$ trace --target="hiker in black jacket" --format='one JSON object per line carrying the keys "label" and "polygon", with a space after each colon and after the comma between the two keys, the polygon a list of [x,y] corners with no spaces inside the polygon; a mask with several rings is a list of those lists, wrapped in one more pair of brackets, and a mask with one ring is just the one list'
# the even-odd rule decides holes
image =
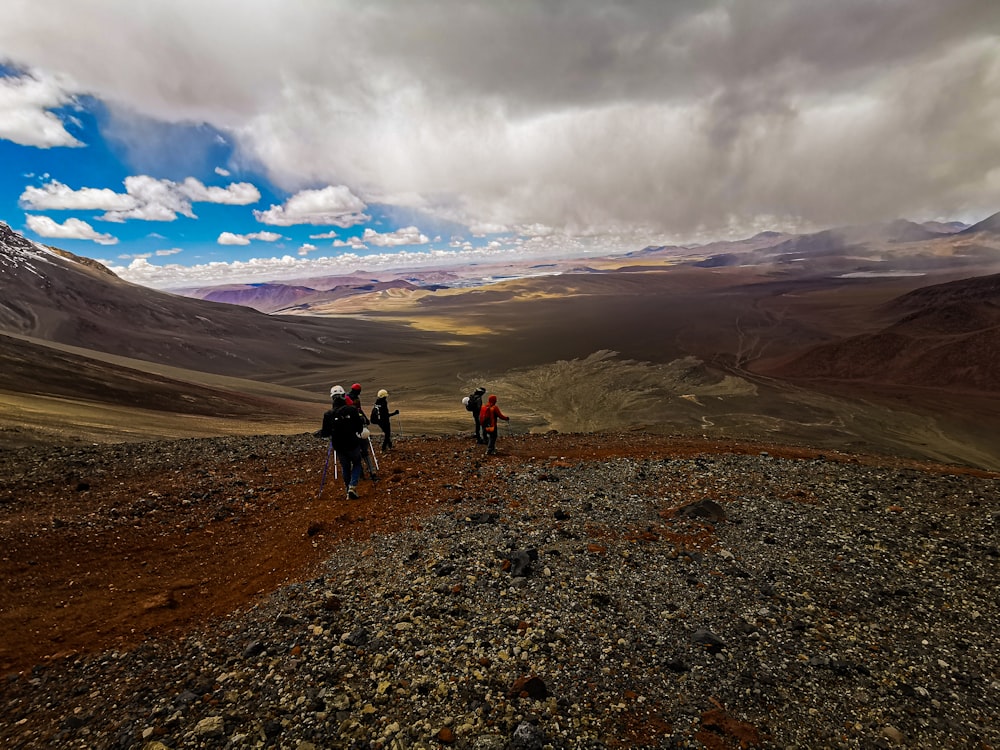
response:
{"label": "hiker in black jacket", "polygon": [[320,436],[331,439],[341,467],[349,499],[357,499],[357,484],[360,478],[361,471],[362,449],[366,450],[368,446],[363,446],[360,434],[364,426],[364,418],[354,406],[347,403],[345,391],[342,386],[336,385],[331,390],[332,408],[324,414]]}
{"label": "hiker in black jacket", "polygon": [[370,421],[379,426],[383,433],[383,439],[381,445],[381,452],[386,452],[392,448],[391,429],[391,417],[399,414],[399,409],[390,412],[387,400],[389,393],[384,389],[380,389],[377,394],[377,398],[371,413]]}
{"label": "hiker in black jacket", "polygon": [[475,437],[478,444],[487,444],[486,433],[481,429],[480,414],[482,406],[482,396],[486,393],[486,389],[482,387],[478,387],[475,391],[462,401],[468,410],[472,412],[475,425]]}

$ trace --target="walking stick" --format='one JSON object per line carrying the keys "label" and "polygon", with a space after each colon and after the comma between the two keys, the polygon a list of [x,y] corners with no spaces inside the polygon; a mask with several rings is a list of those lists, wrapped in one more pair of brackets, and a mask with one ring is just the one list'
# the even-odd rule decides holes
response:
{"label": "walking stick", "polygon": [[403,437],[403,433],[401,423],[401,419],[398,414],[396,415],[397,421],[397,426],[398,438],[402,438]]}
{"label": "walking stick", "polygon": [[379,466],[372,442],[372,441],[369,435],[368,440],[372,458],[377,472],[379,470]]}
{"label": "walking stick", "polygon": [[[322,494],[330,461],[331,454],[333,451],[332,437],[329,444],[325,463],[322,474],[321,482],[317,499],[318,501]],[[335,478],[336,476],[336,465],[335,467]]]}

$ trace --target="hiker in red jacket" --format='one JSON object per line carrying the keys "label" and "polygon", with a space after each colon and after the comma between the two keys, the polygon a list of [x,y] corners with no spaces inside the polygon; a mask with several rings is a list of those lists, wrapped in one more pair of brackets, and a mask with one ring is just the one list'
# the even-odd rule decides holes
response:
{"label": "hiker in red jacket", "polygon": [[496,454],[496,443],[498,431],[497,420],[503,420],[509,422],[509,418],[503,414],[497,405],[497,396],[492,394],[488,398],[488,403],[481,408],[479,420],[483,431],[486,435],[488,448],[487,447],[487,455]]}

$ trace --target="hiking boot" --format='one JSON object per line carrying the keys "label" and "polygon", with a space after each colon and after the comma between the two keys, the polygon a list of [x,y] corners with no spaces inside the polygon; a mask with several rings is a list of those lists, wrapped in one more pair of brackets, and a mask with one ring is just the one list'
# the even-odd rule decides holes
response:
{"label": "hiking boot", "polygon": [[373,473],[369,474],[369,478],[373,483],[377,481],[377,474]]}
{"label": "hiking boot", "polygon": [[347,494],[348,499],[358,499],[358,494],[356,490],[355,486],[352,485],[348,487]]}

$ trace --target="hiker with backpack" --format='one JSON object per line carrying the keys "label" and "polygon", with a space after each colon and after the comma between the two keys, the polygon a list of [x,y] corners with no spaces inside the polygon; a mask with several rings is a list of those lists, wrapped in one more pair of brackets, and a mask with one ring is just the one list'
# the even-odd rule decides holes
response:
{"label": "hiker with backpack", "polygon": [[399,409],[390,412],[387,401],[388,395],[388,391],[384,389],[380,389],[377,394],[377,398],[373,407],[370,418],[371,422],[379,426],[383,433],[383,439],[381,445],[381,451],[384,453],[392,448],[391,427],[391,417],[399,414]]}
{"label": "hiker with backpack", "polygon": [[497,396],[492,394],[488,398],[488,403],[481,408],[479,422],[483,431],[487,438],[487,455],[491,455],[496,453],[496,443],[498,432],[498,420],[509,421],[509,417],[503,414],[497,405]]}
{"label": "hiker with backpack", "polygon": [[363,417],[355,406],[347,403],[346,394],[342,386],[336,385],[331,390],[332,408],[324,414],[320,436],[330,439],[341,467],[349,499],[358,499],[357,484],[360,478],[362,457],[364,448],[360,435],[365,426]]}
{"label": "hiker with backpack", "polygon": [[[350,391],[346,396],[346,401],[349,405],[353,405],[358,411],[364,424],[363,433],[362,437],[368,442],[368,447],[371,447],[370,438],[367,428],[370,423],[361,404],[360,396],[362,387],[359,383],[354,383],[351,387]],[[369,454],[367,447],[362,445],[362,460],[367,470],[368,477],[374,482],[377,480],[377,476],[372,467],[372,458]],[[362,471],[361,479],[365,477],[364,471]]]}
{"label": "hiker with backpack", "polygon": [[475,437],[478,444],[487,444],[486,434],[482,432],[480,419],[482,406],[482,397],[486,392],[486,388],[479,387],[467,397],[463,398],[463,403],[468,411],[472,412],[475,425]]}

